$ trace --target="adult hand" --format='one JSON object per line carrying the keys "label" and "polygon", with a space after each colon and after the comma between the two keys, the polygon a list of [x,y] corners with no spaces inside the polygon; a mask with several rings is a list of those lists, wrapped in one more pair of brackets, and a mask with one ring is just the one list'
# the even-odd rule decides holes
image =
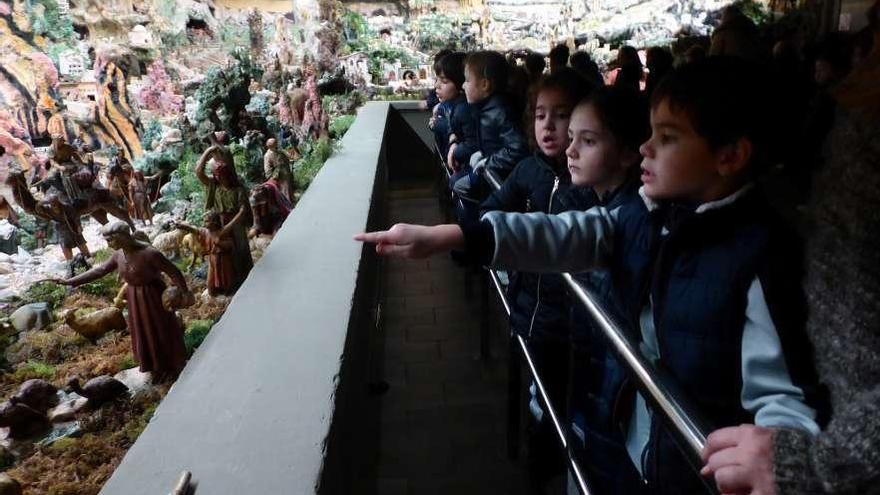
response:
{"label": "adult hand", "polygon": [[417,259],[424,258],[436,253],[462,247],[464,243],[464,236],[462,230],[456,225],[444,225],[430,226],[403,224],[395,224],[392,228],[386,231],[379,231],[354,235],[354,240],[376,244],[376,252],[381,255],[391,257]]}
{"label": "adult hand", "polygon": [[773,430],[748,424],[737,427],[729,427],[718,430],[709,435],[702,455],[705,465],[701,471],[702,476],[712,477],[722,495],[776,495],[773,467]]}

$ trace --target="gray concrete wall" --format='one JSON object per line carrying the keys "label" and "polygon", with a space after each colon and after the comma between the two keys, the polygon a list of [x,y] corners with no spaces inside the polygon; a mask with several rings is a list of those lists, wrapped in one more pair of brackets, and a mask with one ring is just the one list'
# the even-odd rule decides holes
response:
{"label": "gray concrete wall", "polygon": [[343,140],[341,149],[326,163],[224,314],[158,408],[151,422],[100,493],[104,495],[153,495],[169,493],[182,470],[191,470],[200,494],[216,495],[314,493],[320,484],[320,493],[350,493],[352,458],[362,453],[357,445],[347,453],[344,447],[365,396],[375,282],[375,262],[370,260],[372,251],[351,240],[352,234],[383,223],[382,206],[386,182],[384,131],[389,113],[389,103],[367,103]]}

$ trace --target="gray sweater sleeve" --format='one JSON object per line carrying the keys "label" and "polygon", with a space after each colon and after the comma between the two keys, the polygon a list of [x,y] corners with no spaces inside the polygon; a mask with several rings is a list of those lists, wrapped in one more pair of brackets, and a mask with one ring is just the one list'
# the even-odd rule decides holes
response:
{"label": "gray sweater sleeve", "polygon": [[490,212],[483,216],[482,221],[491,225],[494,239],[494,252],[491,263],[492,268],[542,273],[561,272],[580,272],[607,265],[612,248],[617,210],[611,211],[601,207],[596,207],[586,211],[574,211],[553,215],[541,213],[518,213]]}
{"label": "gray sweater sleeve", "polygon": [[800,495],[823,494],[846,495],[867,495],[880,493],[880,423],[876,420],[880,415],[880,386],[857,396],[842,408],[835,410],[833,419],[825,431],[815,437],[806,432],[787,429],[776,431],[774,445],[775,471],[778,495]]}

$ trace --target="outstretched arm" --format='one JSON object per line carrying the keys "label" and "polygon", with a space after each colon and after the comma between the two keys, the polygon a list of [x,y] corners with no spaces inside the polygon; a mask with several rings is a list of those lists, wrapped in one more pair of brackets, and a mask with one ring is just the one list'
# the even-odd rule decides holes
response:
{"label": "outstretched arm", "polygon": [[466,248],[467,253],[478,262],[495,268],[544,273],[567,272],[580,272],[607,265],[613,243],[616,213],[599,207],[584,211],[573,211],[555,215],[539,213],[513,213],[489,212],[479,222],[462,227],[454,225],[423,226],[419,225],[397,224],[387,231],[357,234],[355,240],[376,244],[376,252],[381,255],[403,258],[424,258],[443,251]]}
{"label": "outstretched arm", "polygon": [[57,282],[62,285],[67,285],[72,287],[76,287],[99,279],[116,270],[117,268],[116,253],[111,258],[104,263],[93,268],[75,277]]}
{"label": "outstretched arm", "polygon": [[201,232],[201,229],[197,227],[185,223],[179,222],[173,222],[170,224],[170,228],[174,229],[174,228],[182,230],[189,233],[198,234]]}
{"label": "outstretched arm", "polygon": [[450,224],[430,226],[403,224],[396,224],[388,230],[358,234],[354,236],[354,240],[375,244],[377,253],[381,255],[402,258],[424,258],[439,253],[455,249],[462,249],[465,245],[465,239],[463,231],[458,225]]}

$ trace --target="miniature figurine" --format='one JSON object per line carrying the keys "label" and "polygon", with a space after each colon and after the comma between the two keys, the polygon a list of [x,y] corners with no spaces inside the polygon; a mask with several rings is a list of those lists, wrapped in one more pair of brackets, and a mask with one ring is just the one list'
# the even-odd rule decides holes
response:
{"label": "miniature figurine", "polygon": [[[232,231],[233,249],[233,291],[237,289],[247,276],[253,266],[247,235],[247,228],[252,222],[247,191],[236,174],[231,154],[225,144],[225,134],[220,133],[214,140],[215,144],[205,151],[197,163],[195,169],[196,176],[207,188],[206,210],[216,210],[220,215],[222,226],[229,225],[240,212],[244,216],[242,221],[237,223]],[[204,169],[208,160],[213,157],[215,161],[211,178],[206,174]]]}
{"label": "miniature figurine", "polygon": [[113,198],[121,205],[131,211],[131,206],[128,200],[129,196],[128,192],[131,179],[134,172],[134,168],[126,157],[123,149],[119,148],[116,155],[111,159],[107,174],[108,184],[108,188]]}
{"label": "miniature figurine", "polygon": [[293,177],[290,168],[290,161],[286,154],[278,150],[277,140],[271,137],[266,143],[267,150],[264,156],[264,171],[267,181],[272,181],[277,188],[288,200],[292,200],[295,186],[293,182]]}
{"label": "miniature figurine", "polygon": [[147,180],[141,171],[135,171],[128,186],[129,200],[132,211],[132,216],[136,219],[143,221],[145,225],[148,224],[152,225],[153,211],[147,189]]}
{"label": "miniature figurine", "polygon": [[207,285],[208,294],[212,297],[220,295],[232,295],[237,288],[234,267],[234,247],[233,232],[243,220],[244,215],[241,211],[225,226],[221,224],[220,214],[210,209],[204,216],[204,222],[205,228],[199,228],[183,223],[177,223],[172,226],[200,237],[207,249],[209,264],[208,268]]}
{"label": "miniature figurine", "polygon": [[292,209],[292,205],[276,186],[274,182],[269,181],[253,188],[249,199],[253,216],[253,225],[248,235],[249,238],[262,235],[273,237],[281,227]]}
{"label": "miniature figurine", "polygon": [[[69,204],[73,209],[76,217],[90,214],[97,221],[103,225],[108,223],[108,213],[127,223],[134,229],[134,225],[127,211],[116,204],[108,190],[91,188],[83,200],[77,201]],[[24,210],[32,214],[38,202],[31,193],[24,175],[20,170],[11,170],[5,182],[11,187],[14,201]],[[55,187],[56,191],[48,196],[63,194],[61,190]]]}
{"label": "miniature figurine", "polygon": [[162,273],[168,276],[176,287],[186,295],[185,302],[191,304],[194,299],[180,270],[155,248],[135,238],[125,223],[115,222],[102,228],[102,233],[110,248],[116,250],[107,262],[75,277],[57,282],[63,285],[74,287],[97,280],[115,271],[127,285],[126,294],[128,309],[128,327],[130,331],[133,355],[142,372],[154,372],[154,378],[160,381],[177,376],[183,368],[186,360],[183,329],[174,312],[163,305],[162,298],[166,285],[162,278]]}

